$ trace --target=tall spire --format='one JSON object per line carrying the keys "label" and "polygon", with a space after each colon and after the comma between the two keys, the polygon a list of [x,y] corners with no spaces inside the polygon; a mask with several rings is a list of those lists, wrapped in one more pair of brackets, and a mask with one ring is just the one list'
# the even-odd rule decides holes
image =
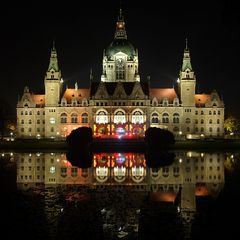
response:
{"label": "tall spire", "polygon": [[188,46],[188,41],[186,37],[186,45],[184,51],[183,62],[181,71],[183,71],[183,73],[186,69],[190,69],[188,70],[191,71],[193,70],[191,64],[190,52]]}
{"label": "tall spire", "polygon": [[57,56],[57,52],[55,47],[55,43],[53,40],[53,45],[51,51],[50,61],[49,64],[48,71],[54,70],[55,71],[59,71],[58,61]]}
{"label": "tall spire", "polygon": [[116,24],[115,39],[127,39],[127,34],[125,29],[125,25],[124,18],[122,13],[122,9],[120,6],[118,20]]}

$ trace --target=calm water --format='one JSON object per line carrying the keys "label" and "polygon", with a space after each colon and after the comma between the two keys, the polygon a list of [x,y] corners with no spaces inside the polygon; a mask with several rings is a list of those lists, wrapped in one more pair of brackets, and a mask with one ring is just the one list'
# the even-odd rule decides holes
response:
{"label": "calm water", "polygon": [[220,152],[211,153],[191,152],[175,152],[176,157],[171,165],[155,168],[148,168],[143,154],[137,153],[102,153],[94,154],[93,164],[91,168],[79,168],[72,166],[66,157],[66,153],[12,153],[1,151],[1,209],[3,222],[2,227],[2,233],[7,234],[7,239],[13,239],[15,235],[23,239],[216,239],[222,237],[235,240],[240,231],[239,223],[240,183],[240,153]]}

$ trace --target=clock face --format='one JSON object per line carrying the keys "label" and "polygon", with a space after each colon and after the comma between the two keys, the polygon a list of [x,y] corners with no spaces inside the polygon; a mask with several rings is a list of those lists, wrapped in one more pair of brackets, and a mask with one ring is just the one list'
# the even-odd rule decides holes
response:
{"label": "clock face", "polygon": [[118,58],[120,59],[117,59],[117,65],[121,67],[124,65],[123,59],[122,58]]}

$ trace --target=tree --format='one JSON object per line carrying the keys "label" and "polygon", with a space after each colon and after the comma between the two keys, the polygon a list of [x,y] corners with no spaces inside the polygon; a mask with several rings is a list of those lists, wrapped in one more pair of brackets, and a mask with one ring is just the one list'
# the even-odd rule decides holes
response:
{"label": "tree", "polygon": [[167,130],[154,127],[151,127],[146,130],[145,135],[145,148],[146,146],[145,155],[146,163],[148,167],[156,168],[159,167],[171,165],[174,161],[175,157],[175,154],[168,151],[171,145],[175,144],[175,139],[173,133]]}
{"label": "tree", "polygon": [[67,136],[66,140],[68,147],[67,158],[71,163],[74,167],[75,166],[82,168],[86,168],[91,167],[92,163],[93,156],[92,149],[93,133],[91,128],[87,127],[80,127],[75,130],[72,131],[69,136]]}
{"label": "tree", "polygon": [[240,120],[232,116],[228,117],[224,122],[224,129],[226,133],[232,133],[236,134],[240,133]]}
{"label": "tree", "polygon": [[11,112],[10,113],[11,108],[9,104],[6,100],[7,99],[5,99],[1,97],[0,100],[0,132],[1,138],[2,140],[5,133],[7,120],[9,120]]}
{"label": "tree", "polygon": [[145,133],[145,137],[144,140],[147,147],[147,148],[166,149],[170,147],[168,146],[175,144],[175,138],[173,134],[173,133],[168,130],[154,127],[151,127],[147,129]]}

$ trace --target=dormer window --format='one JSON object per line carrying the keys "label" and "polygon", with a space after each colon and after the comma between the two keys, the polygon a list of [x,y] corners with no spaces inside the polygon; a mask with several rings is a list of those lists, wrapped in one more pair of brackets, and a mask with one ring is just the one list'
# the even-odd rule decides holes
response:
{"label": "dormer window", "polygon": [[178,98],[174,98],[173,104],[174,106],[178,106],[179,104],[179,99]]}
{"label": "dormer window", "polygon": [[67,102],[65,98],[64,97],[61,101],[61,105],[64,106],[68,105],[67,104]]}
{"label": "dormer window", "polygon": [[163,100],[163,106],[166,106],[164,107],[168,106],[168,100],[169,99],[165,98]]}
{"label": "dormer window", "polygon": [[76,99],[72,99],[72,106],[77,106],[77,100]]}

